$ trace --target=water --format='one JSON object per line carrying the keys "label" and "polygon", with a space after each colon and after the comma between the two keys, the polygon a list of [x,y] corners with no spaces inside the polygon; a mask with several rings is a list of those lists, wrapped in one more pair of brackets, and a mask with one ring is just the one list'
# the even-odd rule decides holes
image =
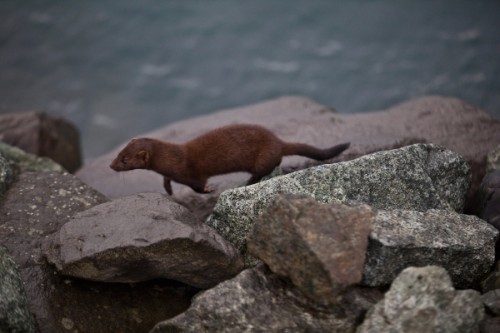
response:
{"label": "water", "polygon": [[465,99],[500,119],[500,1],[440,0],[374,0],[330,1],[270,0],[238,1],[233,0],[185,1],[88,0],[84,1],[0,0],[0,113],[41,109],[70,119],[80,128],[85,158],[95,157],[133,136],[184,118],[290,94],[304,95],[345,113],[379,110],[413,97],[428,94],[445,94]]}

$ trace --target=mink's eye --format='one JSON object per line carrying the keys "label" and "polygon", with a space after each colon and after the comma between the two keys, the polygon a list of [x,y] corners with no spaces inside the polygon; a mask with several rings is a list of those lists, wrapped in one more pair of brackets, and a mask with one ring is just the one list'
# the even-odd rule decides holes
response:
{"label": "mink's eye", "polygon": [[124,157],[121,162],[126,165],[128,162],[128,158],[126,157]]}

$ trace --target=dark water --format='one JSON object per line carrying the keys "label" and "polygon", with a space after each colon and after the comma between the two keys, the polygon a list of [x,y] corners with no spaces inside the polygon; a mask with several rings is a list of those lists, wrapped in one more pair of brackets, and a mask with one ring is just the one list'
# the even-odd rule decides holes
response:
{"label": "dark water", "polygon": [[379,110],[412,97],[428,94],[444,94],[462,98],[484,109],[496,118],[500,118],[500,1],[442,0],[363,0],[342,1],[270,0],[239,1],[233,0],[191,1],[130,0],[68,1],[0,0],[0,113],[42,109],[68,118],[78,125],[82,133],[84,152],[87,158],[95,157],[130,137],[180,119],[289,94],[305,95],[345,113]]}

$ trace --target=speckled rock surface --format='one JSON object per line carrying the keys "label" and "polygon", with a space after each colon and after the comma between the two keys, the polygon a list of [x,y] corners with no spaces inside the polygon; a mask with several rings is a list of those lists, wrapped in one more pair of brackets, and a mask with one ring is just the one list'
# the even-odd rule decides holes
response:
{"label": "speckled rock surface", "polygon": [[335,307],[325,308],[319,307],[303,298],[299,293],[262,266],[256,268],[245,270],[233,279],[224,282],[211,289],[199,294],[195,297],[191,306],[186,312],[169,320],[157,324],[150,333],[161,333],[186,332],[193,333],[208,332],[229,333],[252,332],[354,332],[356,326],[367,309],[373,305],[379,299],[378,292],[360,289],[354,290],[346,298],[344,303]]}
{"label": "speckled rock surface", "polygon": [[498,231],[487,223],[475,216],[458,214],[454,212],[439,210],[430,210],[423,212],[395,210],[396,211],[378,211],[373,224],[368,247],[363,275],[363,285],[376,286],[388,285],[405,267],[416,266],[437,265],[445,268],[449,273],[455,286],[462,288],[469,288],[477,286],[481,280],[485,278],[494,263],[495,255],[495,242],[498,237]]}
{"label": "speckled rock surface", "polygon": [[48,252],[48,260],[55,264],[62,274],[97,281],[129,283],[164,278],[179,281],[200,288],[208,288],[239,273],[243,268],[243,262],[238,252],[211,228],[201,221],[184,207],[176,203],[166,195],[155,193],[144,193],[108,202],[77,214],[54,235],[54,240]]}
{"label": "speckled rock surface", "polygon": [[16,147],[12,146],[0,141],[0,153],[14,166],[20,169],[20,171],[52,171],[65,172],[64,168],[55,162],[48,158],[36,156],[36,155],[28,153]]}
{"label": "speckled rock surface", "polygon": [[487,310],[492,314],[498,316],[500,316],[500,289],[496,289],[488,292],[487,292],[481,296],[481,298]]}
{"label": "speckled rock surface", "polygon": [[486,171],[487,173],[496,170],[500,170],[500,145],[498,145],[498,146],[489,152],[487,156]]}
{"label": "speckled rock surface", "polygon": [[459,211],[463,209],[467,191],[470,185],[470,174],[468,165],[459,155],[436,145],[417,144],[394,150],[374,153],[351,161],[314,167],[271,179],[257,184],[225,191],[221,194],[212,214],[207,220],[207,224],[213,227],[225,238],[238,248],[242,253],[246,252],[246,237],[263,210],[268,207],[275,194],[286,193],[310,196],[319,202],[328,203],[356,201],[366,203],[377,209],[404,209],[422,211],[433,208]]}
{"label": "speckled rock surface", "polygon": [[274,273],[289,278],[292,282],[301,292],[312,300],[324,305],[334,304],[340,301],[341,295],[347,288],[360,282],[362,275],[366,249],[374,213],[368,205],[360,205],[354,208],[339,204],[321,204],[309,197],[300,197],[280,195],[275,197],[269,208],[259,217],[247,241],[249,253],[265,262]]}
{"label": "speckled rock surface", "polygon": [[0,195],[1,195],[7,190],[10,185],[14,180],[15,176],[15,172],[13,171],[11,166],[9,162],[0,151]]}
{"label": "speckled rock surface", "polygon": [[34,319],[28,308],[25,292],[15,263],[4,247],[0,246],[0,332],[34,333],[36,328]]}
{"label": "speckled rock surface", "polygon": [[362,325],[357,329],[356,333],[381,332],[399,332],[403,333],[418,332],[445,332],[450,333],[457,332],[479,332],[480,325],[484,317],[484,311],[479,292],[472,290],[455,291],[452,286],[451,281],[447,273],[443,268],[435,266],[428,266],[419,268],[411,267],[406,269],[395,279],[383,300],[378,303],[368,313]]}
{"label": "speckled rock surface", "polygon": [[189,306],[190,298],[197,290],[168,280],[139,283],[133,285],[90,282],[61,276],[55,270],[42,256],[41,248],[47,237],[55,232],[76,213],[106,201],[105,197],[81,182],[78,178],[66,173],[54,172],[23,172],[0,199],[0,241],[9,251],[19,267],[21,278],[25,288],[30,309],[35,317],[40,333],[64,333],[68,332],[133,333],[147,332],[158,322],[181,312]]}
{"label": "speckled rock surface", "polygon": [[11,145],[18,147],[27,152],[40,156],[48,157],[60,164],[67,170],[71,172],[75,171],[80,167],[82,162],[79,135],[77,128],[71,123],[62,118],[53,116],[43,112],[36,112],[31,112],[8,114],[4,114],[0,115],[0,140]]}

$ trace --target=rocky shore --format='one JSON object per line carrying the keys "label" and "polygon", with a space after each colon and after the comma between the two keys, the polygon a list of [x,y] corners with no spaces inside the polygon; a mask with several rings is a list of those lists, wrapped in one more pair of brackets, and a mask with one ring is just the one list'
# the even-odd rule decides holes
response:
{"label": "rocky shore", "polygon": [[[243,186],[249,176],[241,173],[213,177],[209,182],[216,190],[209,194],[197,194],[187,187],[175,183],[172,198],[165,193],[160,175],[140,170],[118,174],[108,167],[120,147],[78,169],[81,157],[73,125],[40,113],[0,116],[0,186],[0,328],[8,332],[62,333],[67,332],[378,332],[497,332],[500,328],[500,241],[500,122],[471,105],[454,98],[431,96],[405,102],[388,110],[345,116],[304,97],[287,97],[182,121],[143,135],[180,143],[211,129],[232,123],[253,123],[265,126],[284,139],[325,147],[349,140],[351,147],[337,158],[321,163],[299,157],[287,157],[269,178],[251,186]],[[51,155],[27,148],[25,136],[31,145],[59,153]],[[51,135],[29,136],[34,131]]]}

